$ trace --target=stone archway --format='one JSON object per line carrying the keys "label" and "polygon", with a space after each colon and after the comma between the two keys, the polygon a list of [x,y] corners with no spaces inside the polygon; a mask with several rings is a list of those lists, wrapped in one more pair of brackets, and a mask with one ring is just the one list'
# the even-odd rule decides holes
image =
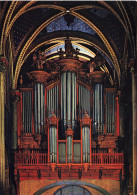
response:
{"label": "stone archway", "polygon": [[82,186],[86,186],[94,189],[100,192],[105,195],[112,195],[104,189],[98,186],[97,185],[82,181],[76,181],[78,180],[74,181],[67,180],[65,181],[60,181],[46,186],[40,189],[36,192],[35,191],[34,195],[40,195],[48,190],[58,186],[67,185],[65,186],[71,185]]}

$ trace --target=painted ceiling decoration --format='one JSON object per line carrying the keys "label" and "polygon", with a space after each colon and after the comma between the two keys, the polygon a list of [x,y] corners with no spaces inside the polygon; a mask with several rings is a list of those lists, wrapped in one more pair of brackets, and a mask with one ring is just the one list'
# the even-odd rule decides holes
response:
{"label": "painted ceiling decoration", "polygon": [[[112,84],[114,83],[114,77],[116,77],[120,88],[121,86],[121,71],[126,71],[127,65],[122,64],[127,57],[129,60],[135,56],[135,50],[130,48],[135,48],[134,33],[132,29],[134,29],[134,22],[132,19],[133,3],[130,4],[130,9],[127,9],[128,2],[121,2],[119,1],[114,4],[113,2],[98,1],[92,2],[76,2],[44,1],[37,1],[23,2],[13,1],[11,2],[3,2],[2,16],[1,17],[3,27],[1,31],[1,52],[6,56],[10,54],[10,60],[12,84],[12,88],[16,90],[17,85],[22,69],[22,67],[29,63],[29,61],[35,51],[41,50],[45,52],[47,56],[47,60],[56,59],[58,56],[58,52],[61,47],[64,51],[64,44],[66,37],[69,37],[75,50],[78,47],[80,59],[87,62],[94,58],[99,53],[105,61],[105,64],[103,70],[107,73]],[[6,49],[7,43],[10,43],[10,48]]]}

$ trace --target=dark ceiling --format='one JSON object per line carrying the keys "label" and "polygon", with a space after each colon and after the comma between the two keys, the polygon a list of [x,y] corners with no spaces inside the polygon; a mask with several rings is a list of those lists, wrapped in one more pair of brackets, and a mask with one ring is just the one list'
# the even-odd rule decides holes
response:
{"label": "dark ceiling", "polygon": [[[81,56],[86,57],[87,60],[91,60],[98,51],[106,60],[106,65],[112,75],[115,70],[120,81],[120,76],[123,70],[127,68],[122,63],[129,60],[135,56],[135,27],[134,14],[136,6],[136,2],[128,1],[130,2],[113,1],[106,2],[104,1],[39,1],[17,2],[18,1],[11,2],[0,2],[1,16],[1,45],[4,55],[8,56],[12,48],[13,81],[13,88],[16,88],[21,68],[23,65],[28,67],[34,51],[41,49],[49,53],[48,57],[50,60],[50,53],[54,57],[55,53],[54,45],[58,49],[63,46],[63,43],[66,37],[69,36],[73,44],[80,48]],[[10,42],[11,48],[7,48]],[[87,50],[87,54],[83,53]]]}

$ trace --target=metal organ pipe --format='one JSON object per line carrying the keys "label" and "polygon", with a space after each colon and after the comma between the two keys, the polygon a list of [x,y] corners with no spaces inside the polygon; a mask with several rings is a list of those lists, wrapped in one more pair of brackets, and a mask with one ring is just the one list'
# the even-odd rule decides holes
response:
{"label": "metal organ pipe", "polygon": [[88,126],[83,126],[82,129],[82,141],[83,155],[83,163],[89,163],[90,161],[90,127]]}
{"label": "metal organ pipe", "polygon": [[69,71],[67,74],[67,122],[69,127],[71,124],[71,99],[72,101],[71,96],[71,74]]}
{"label": "metal organ pipe", "polygon": [[114,133],[115,131],[115,94],[113,93],[106,93],[106,132],[109,133]]}
{"label": "metal organ pipe", "polygon": [[40,134],[42,130],[43,131],[44,130],[45,116],[45,88],[43,84],[39,83],[37,84],[35,84],[34,89],[34,125],[35,133],[36,133]]}
{"label": "metal organ pipe", "polygon": [[52,163],[56,163],[57,161],[57,127],[56,123],[57,125],[57,120],[55,114],[51,114],[50,118],[49,119],[49,139],[50,155],[50,162]]}
{"label": "metal organ pipe", "polygon": [[104,120],[104,116],[103,111],[104,104],[103,101],[104,103],[103,89],[103,85],[101,84],[95,84],[93,92],[93,130],[94,134],[98,134],[103,133]]}
{"label": "metal organ pipe", "polygon": [[59,85],[55,86],[47,91],[47,112],[48,118],[51,116],[52,110],[57,117],[58,119],[59,114],[58,110],[59,106],[59,97],[58,99],[59,93],[59,86],[57,86]]}
{"label": "metal organ pipe", "polygon": [[72,138],[73,137],[69,136],[67,138],[67,162],[70,163],[72,162]]}
{"label": "metal organ pipe", "polygon": [[[58,99],[59,93],[59,86],[57,86],[59,85],[55,86],[47,91],[47,113],[49,120],[49,122],[51,117],[56,115],[58,119],[59,115],[58,109],[59,107],[59,97]],[[49,142],[50,150],[50,162],[52,163],[56,163],[57,161],[57,126],[55,125],[50,124],[50,121],[49,124],[49,140],[50,144]],[[53,121],[55,121],[54,118]]]}
{"label": "metal organ pipe", "polygon": [[82,118],[85,111],[86,110],[89,116],[91,115],[91,111],[90,106],[91,108],[90,101],[90,91],[83,86],[81,85],[79,85],[79,117]]}
{"label": "metal organ pipe", "polygon": [[22,93],[23,95],[22,94],[23,101],[23,105],[22,103],[23,109],[22,107],[23,115],[22,113],[23,117],[23,132],[28,134],[29,132],[29,134],[32,133],[32,92],[30,91],[26,91]]}
{"label": "metal organ pipe", "polygon": [[64,133],[67,127],[67,126],[71,126],[73,130],[75,130],[76,112],[76,76],[74,72],[63,72],[61,76],[61,119],[63,123],[63,128],[62,126]]}

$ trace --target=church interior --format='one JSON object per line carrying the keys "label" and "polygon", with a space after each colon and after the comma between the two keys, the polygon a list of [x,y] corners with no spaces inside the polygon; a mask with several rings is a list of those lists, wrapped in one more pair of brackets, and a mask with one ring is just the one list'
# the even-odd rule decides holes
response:
{"label": "church interior", "polygon": [[137,89],[136,44],[137,12],[136,1],[0,1],[0,42],[0,194],[5,195],[101,195],[137,195]]}

